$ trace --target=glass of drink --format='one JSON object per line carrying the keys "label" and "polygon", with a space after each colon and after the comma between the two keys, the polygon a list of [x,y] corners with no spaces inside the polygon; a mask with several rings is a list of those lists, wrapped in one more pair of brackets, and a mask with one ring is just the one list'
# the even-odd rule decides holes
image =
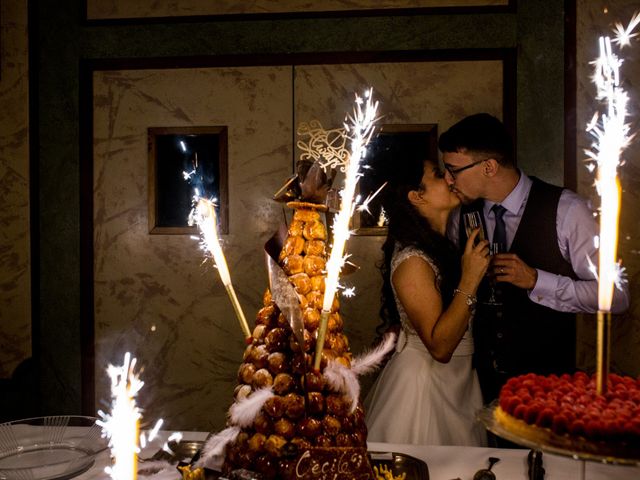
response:
{"label": "glass of drink", "polygon": [[[490,305],[502,305],[502,301],[498,297],[496,293],[496,277],[494,272],[487,274],[489,282],[489,295],[488,299],[484,303]],[[490,256],[492,256],[506,251],[505,245],[502,243],[489,243],[489,252]]]}
{"label": "glass of drink", "polygon": [[463,215],[463,221],[467,237],[467,238],[471,236],[473,230],[479,227],[480,230],[476,239],[476,243],[485,239],[485,237],[483,225],[480,212],[476,211],[465,213]]}

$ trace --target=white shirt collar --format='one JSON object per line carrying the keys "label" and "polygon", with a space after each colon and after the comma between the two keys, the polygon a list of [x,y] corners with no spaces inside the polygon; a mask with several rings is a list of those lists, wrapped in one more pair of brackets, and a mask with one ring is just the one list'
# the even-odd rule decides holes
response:
{"label": "white shirt collar", "polygon": [[[518,182],[514,188],[505,198],[500,204],[510,213],[514,215],[518,215],[522,206],[526,200],[530,191],[533,181],[519,169],[520,177]],[[489,200],[485,200],[483,210],[486,217],[496,203]]]}

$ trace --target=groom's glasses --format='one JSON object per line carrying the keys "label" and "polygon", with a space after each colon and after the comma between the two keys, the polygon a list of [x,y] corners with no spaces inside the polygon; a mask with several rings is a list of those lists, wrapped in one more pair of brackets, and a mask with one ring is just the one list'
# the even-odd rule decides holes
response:
{"label": "groom's glasses", "polygon": [[457,174],[463,171],[471,168],[487,160],[485,159],[481,159],[462,167],[455,168],[451,165],[447,164],[444,164],[444,166],[445,170],[449,173],[454,180],[455,180]]}

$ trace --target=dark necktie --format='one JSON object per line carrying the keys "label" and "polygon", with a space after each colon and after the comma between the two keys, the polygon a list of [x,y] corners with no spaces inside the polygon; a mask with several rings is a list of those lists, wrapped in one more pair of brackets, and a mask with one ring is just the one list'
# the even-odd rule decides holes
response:
{"label": "dark necktie", "polygon": [[507,246],[506,231],[505,223],[503,217],[506,211],[504,207],[496,203],[492,208],[495,216],[495,226],[493,234],[492,242],[502,244],[505,250]]}

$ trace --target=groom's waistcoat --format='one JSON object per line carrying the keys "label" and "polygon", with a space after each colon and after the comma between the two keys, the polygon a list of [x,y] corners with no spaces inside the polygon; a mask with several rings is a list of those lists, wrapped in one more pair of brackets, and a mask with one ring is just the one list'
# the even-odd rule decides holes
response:
{"label": "groom's waistcoat", "polygon": [[[542,374],[573,372],[575,368],[575,355],[576,333],[575,314],[558,312],[529,300],[527,291],[507,283],[497,283],[497,295],[504,305],[498,306],[482,305],[488,296],[488,285],[484,281],[478,295],[478,309],[474,319],[475,363],[481,376],[481,371],[494,371],[504,377],[532,372]],[[556,274],[576,278],[570,263],[564,260],[558,246],[556,222],[558,204],[562,189],[532,177],[533,183],[524,212],[508,253],[516,253],[528,266]],[[462,210],[482,210],[483,202],[479,201]],[[460,234],[461,246],[466,242],[466,234],[461,222]]]}

